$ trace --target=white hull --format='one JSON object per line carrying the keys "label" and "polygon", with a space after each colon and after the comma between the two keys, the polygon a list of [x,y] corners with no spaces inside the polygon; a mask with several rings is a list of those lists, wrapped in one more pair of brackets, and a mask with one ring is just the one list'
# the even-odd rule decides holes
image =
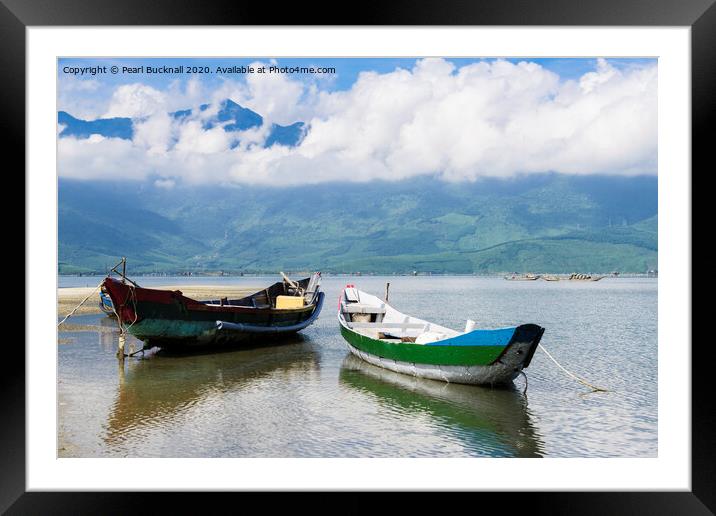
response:
{"label": "white hull", "polygon": [[418,364],[397,361],[383,358],[363,352],[347,342],[350,352],[369,363],[392,371],[417,377],[453,383],[479,385],[491,385],[508,383],[515,379],[520,373],[529,350],[531,343],[515,343],[497,362],[487,366],[457,366]]}

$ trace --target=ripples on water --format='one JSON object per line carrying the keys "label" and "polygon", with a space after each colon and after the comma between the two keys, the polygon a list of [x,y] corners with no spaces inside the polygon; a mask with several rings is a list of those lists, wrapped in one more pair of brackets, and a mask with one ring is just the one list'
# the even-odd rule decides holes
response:
{"label": "ripples on water", "polygon": [[[650,279],[605,279],[599,282],[511,282],[500,279],[464,277],[326,277],[322,283],[328,298],[318,322],[298,335],[266,347],[206,354],[170,355],[152,352],[125,360],[123,367],[115,358],[118,335],[115,321],[102,315],[75,316],[60,334],[58,400],[60,405],[59,456],[213,457],[531,457],[550,456],[583,457],[654,457],[657,453],[657,282]],[[338,330],[333,301],[346,282],[382,296],[386,281],[391,281],[391,302],[399,310],[461,330],[469,317],[485,328],[533,322],[547,327],[542,343],[568,369],[613,392],[592,394],[564,374],[538,350],[528,370],[529,388],[523,396],[524,379],[518,378],[512,389],[493,389],[417,379],[372,366],[350,355]],[[275,278],[201,278],[201,283],[216,282],[263,286]],[[145,278],[140,284],[187,284],[187,278]],[[66,285],[82,280],[97,285],[99,278],[62,278]],[[140,342],[127,340],[139,349]]]}

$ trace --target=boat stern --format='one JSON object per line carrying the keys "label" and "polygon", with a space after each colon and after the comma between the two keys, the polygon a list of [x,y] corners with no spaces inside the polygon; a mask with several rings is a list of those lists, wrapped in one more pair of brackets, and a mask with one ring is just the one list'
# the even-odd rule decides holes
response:
{"label": "boat stern", "polygon": [[535,324],[524,324],[516,327],[511,339],[494,363],[513,369],[515,378],[521,371],[529,366],[545,330],[546,329]]}

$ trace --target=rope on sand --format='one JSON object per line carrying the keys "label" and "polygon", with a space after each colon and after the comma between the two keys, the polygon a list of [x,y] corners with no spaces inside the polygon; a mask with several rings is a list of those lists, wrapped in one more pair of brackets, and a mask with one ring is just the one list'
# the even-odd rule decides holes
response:
{"label": "rope on sand", "polygon": [[585,380],[572,373],[565,368],[560,364],[554,358],[544,347],[541,343],[538,346],[558,367],[571,377],[582,384],[590,388],[595,392],[609,392],[607,389],[594,386]]}
{"label": "rope on sand", "polygon": [[61,325],[75,313],[89,298],[93,296],[98,289],[102,286],[102,282],[100,282],[87,297],[82,300],[63,320],[58,323],[57,328]]}

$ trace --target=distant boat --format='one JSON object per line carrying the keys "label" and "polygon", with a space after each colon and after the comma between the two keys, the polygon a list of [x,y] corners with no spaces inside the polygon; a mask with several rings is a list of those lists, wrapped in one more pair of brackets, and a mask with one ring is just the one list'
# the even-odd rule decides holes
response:
{"label": "distant boat", "polygon": [[295,282],[285,276],[282,280],[243,298],[231,300],[225,298],[206,301],[200,301],[185,297],[179,289],[174,291],[143,288],[124,276],[121,280],[108,276],[103,284],[119,316],[121,325],[130,333],[145,343],[145,349],[155,346],[162,348],[189,347],[228,344],[298,332],[313,323],[319,315],[324,299],[324,293],[320,291],[320,272]]}
{"label": "distant boat", "polygon": [[561,278],[559,276],[553,275],[542,275],[541,278],[546,281],[560,281]]}
{"label": "distant boat", "polygon": [[111,299],[104,287],[102,287],[99,294],[99,306],[102,311],[106,314],[111,317],[116,317]]}
{"label": "distant boat", "polygon": [[545,329],[535,324],[530,324],[498,329],[475,329],[473,321],[468,321],[465,331],[461,332],[401,313],[380,299],[348,284],[339,297],[338,319],[341,331],[351,353],[372,364],[393,371],[418,377],[455,383],[474,384],[503,384],[511,382],[530,362]]}
{"label": "distant boat", "polygon": [[508,280],[515,281],[533,281],[539,279],[541,275],[536,275],[531,273],[521,274],[514,273],[503,277]]}
{"label": "distant boat", "polygon": [[573,273],[569,276],[568,280],[573,281],[598,281],[604,278],[604,276],[592,276],[588,274],[577,273]]}

